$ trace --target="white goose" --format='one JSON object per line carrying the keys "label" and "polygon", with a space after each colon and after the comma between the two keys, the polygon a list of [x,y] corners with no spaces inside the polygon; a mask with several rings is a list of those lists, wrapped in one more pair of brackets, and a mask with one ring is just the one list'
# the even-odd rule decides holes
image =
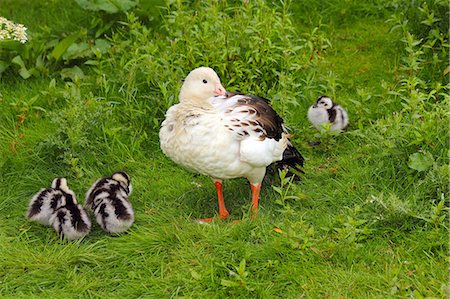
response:
{"label": "white goose", "polygon": [[[267,100],[253,95],[233,94],[227,93],[222,85],[218,76],[213,69],[205,67],[199,67],[190,72],[184,81],[179,96],[180,103],[169,108],[159,131],[161,150],[175,162],[190,170],[211,177],[217,190],[219,211],[219,219],[226,219],[229,214],[225,206],[222,190],[222,180],[240,177],[248,178],[252,193],[252,209],[256,215],[262,180],[265,175],[267,166],[275,162],[284,160],[297,170],[301,171],[300,167],[303,163],[303,158],[294,147],[290,144],[289,137],[282,120],[272,108]],[[199,222],[209,222],[215,218],[205,218]],[[281,162],[282,169],[288,167]]]}

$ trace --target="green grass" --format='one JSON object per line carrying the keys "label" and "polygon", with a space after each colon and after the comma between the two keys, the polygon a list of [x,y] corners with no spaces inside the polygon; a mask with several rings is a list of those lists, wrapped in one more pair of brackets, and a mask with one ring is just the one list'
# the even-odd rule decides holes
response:
{"label": "green grass", "polygon": [[[290,5],[232,1],[215,3],[143,1],[126,15],[86,11],[74,3],[54,0],[26,6],[24,1],[3,1],[0,14],[30,28],[29,54],[23,56],[28,68],[35,65],[37,56],[43,57],[43,71],[24,81],[13,66],[0,76],[0,297],[11,298],[167,298],[176,297],[199,298],[444,298],[448,296],[448,188],[449,184],[448,129],[449,118],[448,75],[442,75],[448,61],[448,52],[432,31],[444,26],[441,36],[448,42],[442,10],[433,10],[440,19],[429,26],[416,24],[430,16],[421,1],[419,6],[394,2],[337,0],[327,4],[296,1]],[[224,195],[232,220],[198,226],[193,220],[217,213],[214,187],[209,178],[189,173],[165,157],[159,148],[158,128],[167,108],[176,102],[182,78],[193,68],[202,64],[216,68],[226,89],[254,93],[270,98],[295,135],[294,143],[306,158],[305,173],[300,184],[291,184],[280,178],[268,178],[263,185],[260,216],[254,220],[249,216],[250,188],[244,178],[225,182]],[[114,237],[104,234],[96,223],[88,237],[76,242],[60,241],[53,230],[27,221],[24,215],[30,198],[41,188],[49,185],[54,177],[64,176],[82,203],[87,189],[96,179],[120,169],[130,173],[134,190],[131,199],[137,219],[128,233]],[[317,133],[308,123],[305,112],[320,94],[329,94],[348,110],[351,124],[348,132],[336,136]],[[92,44],[97,37],[109,40],[109,51],[57,61],[49,56],[56,43],[82,27],[88,32],[76,42]],[[85,76],[62,79],[61,72],[78,65]],[[416,23],[391,30],[396,24],[394,15],[403,19],[413,15]],[[445,7],[441,0],[430,2],[430,9]],[[408,32],[412,33],[421,43],[408,42]],[[70,19],[55,17],[53,7]],[[321,141],[320,146],[310,147],[309,141]],[[101,28],[107,28],[99,37],[94,34]],[[270,184],[285,190],[280,195]],[[434,40],[434,46],[427,46],[426,41]]]}

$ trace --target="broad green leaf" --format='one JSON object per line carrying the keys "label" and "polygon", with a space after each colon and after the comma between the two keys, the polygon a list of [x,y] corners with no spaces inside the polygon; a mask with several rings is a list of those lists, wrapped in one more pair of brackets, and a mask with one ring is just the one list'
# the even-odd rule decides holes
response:
{"label": "broad green leaf", "polygon": [[443,74],[444,76],[448,74],[450,71],[450,66],[447,66],[443,72]]}
{"label": "broad green leaf", "polygon": [[87,57],[93,53],[90,49],[89,45],[85,42],[80,42],[78,43],[74,43],[69,46],[66,51],[62,56],[63,60],[70,60],[80,58]]}
{"label": "broad green leaf", "polygon": [[96,60],[88,60],[83,63],[86,65],[97,65],[100,63]]}
{"label": "broad green leaf", "polygon": [[78,79],[81,79],[85,77],[84,72],[77,66],[75,66],[71,68],[66,68],[62,69],[60,73],[63,80],[67,78],[73,80],[71,81],[75,81],[78,77]]}
{"label": "broad green leaf", "polygon": [[200,280],[202,278],[201,274],[200,274],[196,271],[195,270],[191,270],[190,272],[192,277],[196,280]]}
{"label": "broad green leaf", "polygon": [[95,46],[102,54],[106,53],[111,46],[111,43],[104,39],[96,39],[95,42]]}
{"label": "broad green leaf", "polygon": [[246,260],[244,259],[242,260],[241,260],[238,270],[238,272],[241,277],[244,276],[245,271],[246,267]]}
{"label": "broad green leaf", "polygon": [[221,285],[227,287],[237,287],[241,285],[237,282],[224,279],[221,280]]}
{"label": "broad green leaf", "polygon": [[428,152],[416,152],[418,153],[410,154],[409,159],[408,166],[412,169],[419,171],[419,172],[428,170],[432,165],[433,165],[434,161],[432,154]]}
{"label": "broad green leaf", "polygon": [[14,57],[11,61],[12,63],[17,65],[20,67],[19,71],[19,75],[24,79],[28,79],[31,75],[31,74],[27,69],[24,62],[23,61],[21,57],[21,56],[17,55],[19,56]]}
{"label": "broad green leaf", "polygon": [[78,32],[68,36],[59,42],[55,47],[51,53],[51,56],[57,60],[59,60],[62,56],[67,50],[77,39],[83,35],[83,32],[79,31],[81,32]]}
{"label": "broad green leaf", "polygon": [[272,186],[272,187],[274,190],[275,191],[279,194],[282,194],[282,192],[281,188],[276,186]]}
{"label": "broad green leaf", "polygon": [[19,71],[19,75],[24,79],[28,79],[31,75],[31,73],[25,68],[20,68]]}
{"label": "broad green leaf", "polygon": [[22,56],[17,55],[19,56],[15,56],[11,61],[13,63],[17,65],[22,68],[25,68],[25,65],[21,57]]}

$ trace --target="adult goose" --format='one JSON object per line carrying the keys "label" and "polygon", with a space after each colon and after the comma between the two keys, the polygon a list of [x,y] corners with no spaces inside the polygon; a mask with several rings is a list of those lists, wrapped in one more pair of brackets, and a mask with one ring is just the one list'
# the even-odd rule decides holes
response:
{"label": "adult goose", "polygon": [[[247,178],[250,183],[252,195],[252,209],[256,216],[261,185],[266,172],[266,167],[275,162],[283,169],[292,167],[301,172],[304,157],[290,144],[289,135],[280,116],[274,111],[267,100],[257,96],[232,93],[227,93],[215,71],[207,67],[200,67],[191,71],[185,79],[179,94],[179,102],[168,109],[159,133],[161,150],[175,162],[192,171],[211,177],[217,190],[219,213],[218,218],[224,220],[230,215],[225,206],[222,190],[223,180],[241,177]],[[206,218],[198,221],[204,224],[216,218]]]}

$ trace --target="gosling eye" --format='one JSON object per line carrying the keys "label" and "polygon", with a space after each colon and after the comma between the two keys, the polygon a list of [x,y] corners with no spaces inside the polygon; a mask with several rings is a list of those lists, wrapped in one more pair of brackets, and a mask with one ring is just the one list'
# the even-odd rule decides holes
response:
{"label": "gosling eye", "polygon": [[205,84],[207,84],[209,82],[205,79],[204,79],[201,81]]}

